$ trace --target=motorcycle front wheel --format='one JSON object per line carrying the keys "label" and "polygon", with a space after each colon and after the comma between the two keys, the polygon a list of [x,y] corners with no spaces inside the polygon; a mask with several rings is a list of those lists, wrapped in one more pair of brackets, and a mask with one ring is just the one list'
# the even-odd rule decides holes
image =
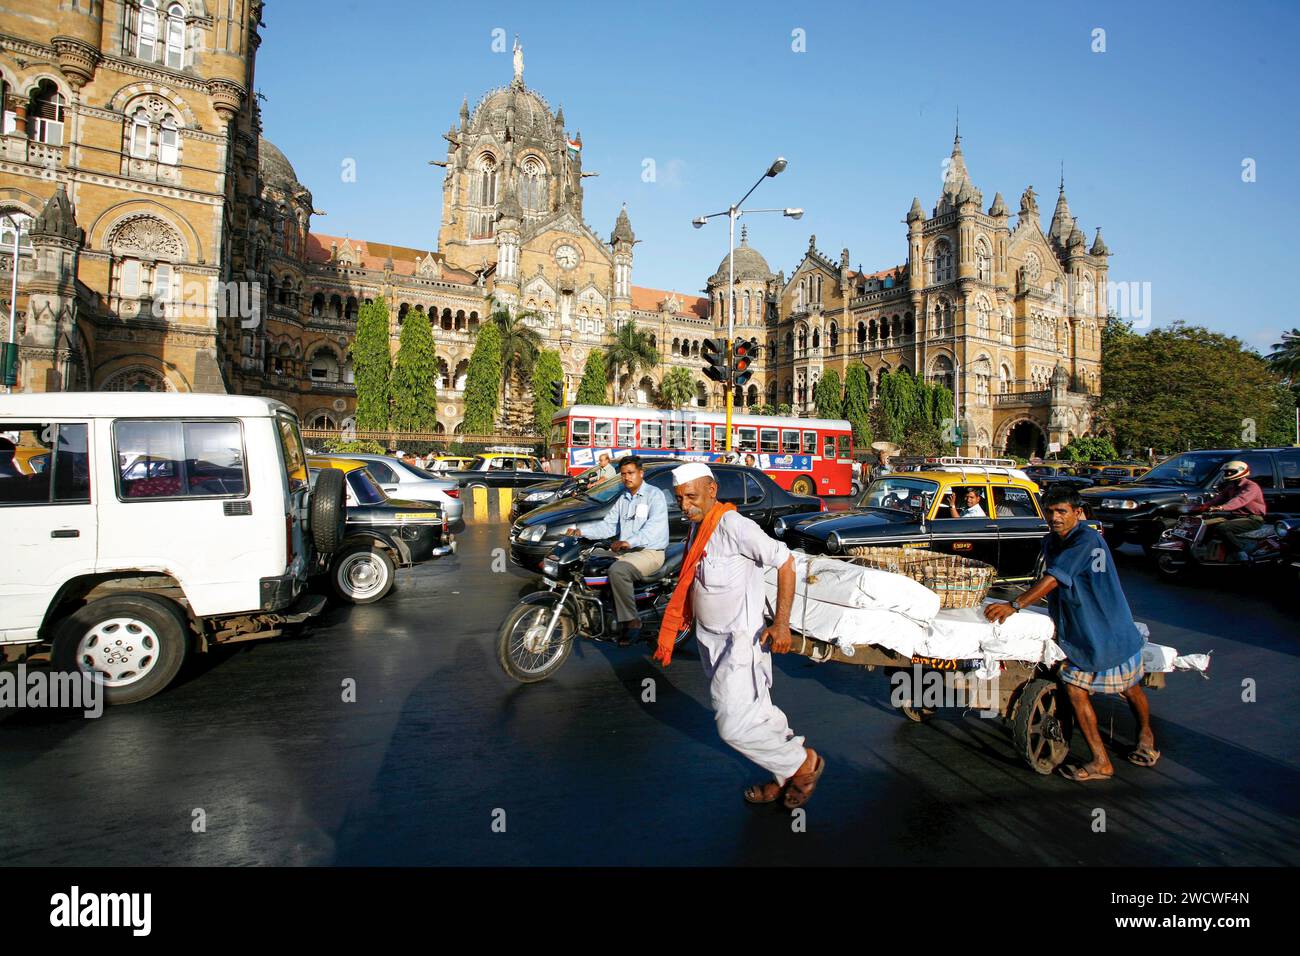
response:
{"label": "motorcycle front wheel", "polygon": [[550,637],[545,636],[555,606],[525,603],[517,606],[504,621],[499,631],[497,645],[499,663],[508,675],[520,682],[529,683],[542,681],[552,675],[567,659],[571,651],[574,637],[574,622],[568,614],[562,613]]}
{"label": "motorcycle front wheel", "polygon": [[1165,579],[1173,581],[1183,579],[1187,574],[1189,562],[1185,560],[1178,560],[1167,552],[1156,552],[1156,567],[1158,571]]}

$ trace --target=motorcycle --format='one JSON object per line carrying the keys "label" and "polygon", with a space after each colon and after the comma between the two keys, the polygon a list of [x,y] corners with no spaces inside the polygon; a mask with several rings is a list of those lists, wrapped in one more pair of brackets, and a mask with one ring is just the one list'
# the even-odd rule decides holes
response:
{"label": "motorcycle", "polygon": [[[565,537],[546,557],[541,567],[546,589],[525,595],[504,620],[497,636],[498,661],[508,675],[523,683],[538,682],[552,676],[567,659],[578,637],[600,642],[617,640],[619,629],[607,570],[619,557],[599,550],[610,543]],[[634,595],[644,634],[655,635],[676,584],[684,553],[684,543],[670,544],[662,568],[635,584]],[[687,637],[685,631],[676,641],[679,646]]]}
{"label": "motorcycle", "polygon": [[1182,578],[1191,568],[1225,566],[1258,567],[1280,566],[1290,559],[1295,547],[1292,523],[1285,520],[1264,524],[1259,528],[1240,536],[1244,541],[1247,559],[1244,563],[1229,549],[1226,540],[1209,534],[1217,518],[1227,517],[1222,513],[1198,511],[1195,503],[1179,507],[1179,518],[1172,528],[1166,529],[1152,549],[1158,571],[1168,579]]}

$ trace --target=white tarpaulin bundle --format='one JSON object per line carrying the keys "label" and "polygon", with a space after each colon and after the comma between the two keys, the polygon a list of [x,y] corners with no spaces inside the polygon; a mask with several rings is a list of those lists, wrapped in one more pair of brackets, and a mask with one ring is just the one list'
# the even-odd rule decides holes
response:
{"label": "white tarpaulin bundle", "polygon": [[[1050,665],[1066,657],[1054,640],[1054,624],[1044,608],[1026,608],[997,625],[986,620],[982,608],[940,610],[938,595],[904,575],[867,568],[833,558],[811,557],[796,551],[796,592],[791,614],[791,630],[840,646],[848,654],[854,646],[876,645],[906,656],[982,661],[984,671],[993,671],[997,660],[1015,660]],[[1186,670],[1206,671],[1209,664],[1209,654],[1179,656],[1175,649],[1147,642],[1142,651],[1147,672]],[[776,600],[776,570],[771,568],[765,576],[769,616]],[[1149,628],[1137,621],[1138,632],[1149,642]]]}

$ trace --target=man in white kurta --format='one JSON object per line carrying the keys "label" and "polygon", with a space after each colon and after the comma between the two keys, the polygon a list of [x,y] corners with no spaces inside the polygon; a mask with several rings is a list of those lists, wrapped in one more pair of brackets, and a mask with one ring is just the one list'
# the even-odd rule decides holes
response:
{"label": "man in white kurta", "polygon": [[[708,678],[718,732],[725,742],[771,773],[775,781],[748,788],[745,798],[752,803],[771,803],[784,793],[786,806],[800,806],[810,796],[825,762],[793,732],[784,713],[772,701],[773,666],[765,640],[781,653],[791,646],[788,622],[794,587],[794,562],[786,545],[767,536],[757,523],[733,510],[720,518],[696,568],[690,599],[701,660]],[[675,494],[692,523],[687,543],[688,553],[704,515],[716,502],[717,485],[711,471],[700,463],[674,470]],[[769,628],[764,617],[765,595],[764,568],[781,569],[775,620]]]}

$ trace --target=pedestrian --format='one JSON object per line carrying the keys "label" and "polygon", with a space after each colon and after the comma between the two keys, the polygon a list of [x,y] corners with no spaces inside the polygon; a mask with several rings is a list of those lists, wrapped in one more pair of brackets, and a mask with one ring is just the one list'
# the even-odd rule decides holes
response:
{"label": "pedestrian", "polygon": [[1137,745],[1127,758],[1138,767],[1153,767],[1160,756],[1154,741],[1147,698],[1141,686],[1143,636],[1137,631],[1111,554],[1100,534],[1084,522],[1083,501],[1076,489],[1058,486],[1045,491],[1041,498],[1050,528],[1041,548],[1045,572],[1027,591],[1008,603],[992,603],[985,608],[986,619],[998,624],[1021,609],[1046,597],[1055,628],[1055,640],[1067,656],[1058,675],[1093,757],[1087,764],[1062,768],[1062,775],[1079,782],[1110,778],[1114,772],[1098,728],[1098,722],[1090,697],[1093,693],[1111,693],[1124,697],[1137,723]]}
{"label": "pedestrian", "polygon": [[619,475],[623,481],[624,491],[601,520],[583,523],[569,529],[565,534],[597,539],[616,538],[608,550],[620,558],[610,566],[607,575],[614,601],[617,619],[621,626],[619,646],[628,646],[641,641],[641,622],[634,595],[635,583],[646,578],[662,567],[669,540],[667,493],[645,483],[642,462],[638,456],[627,456],[619,461]]}
{"label": "pedestrian", "polygon": [[[792,642],[789,623],[795,584],[794,560],[785,544],[768,537],[754,521],[740,514],[732,504],[717,501],[718,484],[711,469],[702,463],[686,463],[673,470],[674,491],[681,509],[691,523],[678,582],[665,613],[654,658],[668,667],[678,633],[693,625],[710,691],[717,728],[723,741],[772,774],[773,779],[745,788],[744,799],[750,804],[770,804],[780,799],[790,810],[808,802],[825,768],[825,760],[794,734],[784,713],[773,704],[770,694],[773,681],[771,652],[788,653]],[[778,568],[776,605],[772,624],[764,620],[764,568]]]}
{"label": "pedestrian", "polygon": [[1212,512],[1227,516],[1209,526],[1209,534],[1216,534],[1222,538],[1237,561],[1247,564],[1250,559],[1241,536],[1261,527],[1267,508],[1262,489],[1250,477],[1249,465],[1245,461],[1233,460],[1224,465],[1224,482],[1212,497],[1191,510],[1195,513]]}

